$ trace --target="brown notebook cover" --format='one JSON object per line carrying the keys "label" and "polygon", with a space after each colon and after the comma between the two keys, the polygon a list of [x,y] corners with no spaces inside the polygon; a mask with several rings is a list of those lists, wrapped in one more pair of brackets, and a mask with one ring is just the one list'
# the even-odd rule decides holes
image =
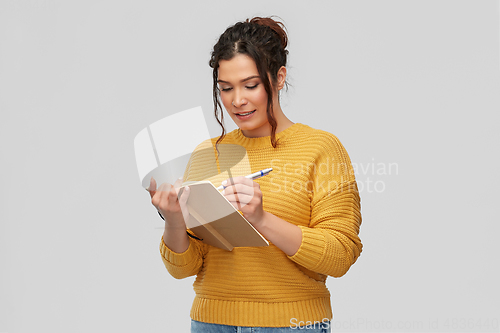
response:
{"label": "brown notebook cover", "polygon": [[179,197],[182,193],[182,189],[188,184],[190,188],[190,192],[187,205],[190,215],[186,224],[188,229],[205,243],[217,247],[230,251],[235,247],[246,247],[269,246],[267,241],[216,188],[210,181],[201,181],[199,182],[185,183],[179,193]]}

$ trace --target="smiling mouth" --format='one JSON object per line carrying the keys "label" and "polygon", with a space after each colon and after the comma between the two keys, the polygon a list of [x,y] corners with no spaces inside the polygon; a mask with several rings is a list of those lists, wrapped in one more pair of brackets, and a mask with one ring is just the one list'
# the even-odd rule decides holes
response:
{"label": "smiling mouth", "polygon": [[242,113],[236,113],[236,115],[241,116],[245,116],[253,113],[257,110],[253,110],[253,111]]}

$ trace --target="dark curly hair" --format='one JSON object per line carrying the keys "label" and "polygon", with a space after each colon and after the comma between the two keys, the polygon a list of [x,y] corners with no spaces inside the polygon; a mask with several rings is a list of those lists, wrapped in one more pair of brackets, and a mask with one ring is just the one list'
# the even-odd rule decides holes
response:
{"label": "dark curly hair", "polygon": [[[239,22],[228,28],[220,37],[218,41],[214,46],[209,63],[209,65],[213,70],[213,97],[215,118],[222,128],[222,135],[217,139],[216,145],[225,137],[225,129],[223,123],[223,113],[220,101],[220,91],[217,85],[219,62],[221,60],[229,60],[238,54],[245,54],[254,60],[268,97],[267,108],[267,116],[271,129],[271,144],[275,149],[277,145],[275,136],[277,124],[273,111],[273,93],[272,86],[277,87],[277,75],[278,71],[282,66],[286,66],[287,60],[288,50],[286,50],[288,40],[284,24],[274,20],[270,17],[265,18],[259,17],[254,17],[243,22]],[[285,82],[287,89],[289,84]],[[271,76],[272,84],[269,79]]]}

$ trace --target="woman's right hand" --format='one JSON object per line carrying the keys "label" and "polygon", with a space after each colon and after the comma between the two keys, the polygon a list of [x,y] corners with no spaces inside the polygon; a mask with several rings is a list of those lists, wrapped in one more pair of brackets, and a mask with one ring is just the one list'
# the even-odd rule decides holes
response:
{"label": "woman's right hand", "polygon": [[157,209],[164,218],[166,223],[169,227],[182,228],[186,229],[186,222],[189,216],[189,213],[186,205],[189,195],[189,186],[185,187],[179,199],[178,196],[178,192],[183,180],[179,178],[173,185],[166,183],[161,184],[158,189],[155,179],[151,178],[148,190],[150,194],[153,206]]}

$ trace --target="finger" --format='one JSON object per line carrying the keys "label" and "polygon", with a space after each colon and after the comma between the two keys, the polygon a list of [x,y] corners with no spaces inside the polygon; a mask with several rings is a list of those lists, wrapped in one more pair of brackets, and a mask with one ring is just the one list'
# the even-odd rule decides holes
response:
{"label": "finger", "polygon": [[248,195],[253,196],[254,192],[254,187],[246,184],[242,184],[238,183],[238,184],[228,186],[221,192],[224,194],[229,194],[233,193],[244,194]]}
{"label": "finger", "polygon": [[187,187],[184,187],[181,195],[179,199],[179,204],[181,208],[182,214],[186,222],[187,219],[189,215],[189,212],[187,206],[187,202],[189,197],[190,191],[190,190],[189,186],[185,186]]}
{"label": "finger", "polygon": [[168,206],[172,209],[179,205],[178,200],[177,192],[173,186],[170,186],[170,190],[168,193]]}
{"label": "finger", "polygon": [[242,205],[239,201],[231,200],[228,199],[229,202],[235,209],[240,210],[241,210],[241,207]]}
{"label": "finger", "polygon": [[153,205],[163,214],[169,211],[173,211],[176,209],[175,205],[178,205],[177,200],[177,195],[173,186],[167,183],[163,183],[159,187],[155,196],[153,199]]}
{"label": "finger", "polygon": [[189,197],[190,190],[189,186],[185,186],[183,190],[179,199],[179,204],[180,202],[181,206],[186,204]]}
{"label": "finger", "polygon": [[234,194],[231,194],[225,195],[225,197],[228,201],[233,202],[238,202],[242,204],[247,204],[252,200],[253,196],[249,195],[241,194],[242,193],[238,193]]}
{"label": "finger", "polygon": [[179,178],[175,181],[173,185],[175,189],[177,194],[178,194],[180,189],[182,185],[183,179],[181,176],[180,178]]}
{"label": "finger", "polygon": [[172,187],[172,185],[168,183],[163,183],[158,187],[157,191],[162,192],[167,192],[167,193],[171,191]]}
{"label": "finger", "polygon": [[240,177],[235,177],[236,179],[234,180],[241,184],[245,184],[249,186],[252,186],[253,180],[245,177],[243,176],[238,176]]}
{"label": "finger", "polygon": [[147,189],[150,194],[150,195],[152,199],[156,192],[156,187],[157,185],[155,180],[152,176],[150,180],[150,184],[148,188],[149,189]]}

